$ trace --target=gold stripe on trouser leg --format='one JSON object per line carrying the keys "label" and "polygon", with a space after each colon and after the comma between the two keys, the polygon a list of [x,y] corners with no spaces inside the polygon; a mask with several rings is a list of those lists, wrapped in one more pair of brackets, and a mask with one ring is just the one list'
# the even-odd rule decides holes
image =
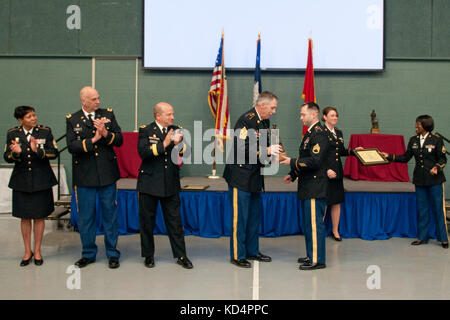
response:
{"label": "gold stripe on trouser leg", "polygon": [[444,184],[446,183],[442,183],[443,200],[443,205],[444,221],[446,229],[447,234],[448,233],[448,229],[446,215],[446,210],[445,197],[445,193]]}
{"label": "gold stripe on trouser leg", "polygon": [[74,186],[75,195],[77,208],[77,215],[79,212],[78,199],[77,190],[77,186]]}
{"label": "gold stripe on trouser leg", "polygon": [[312,250],[313,252],[312,263],[317,263],[317,235],[316,216],[316,199],[311,199],[311,216],[312,236]]}
{"label": "gold stripe on trouser leg", "polygon": [[237,239],[237,231],[238,211],[238,190],[237,188],[233,188],[233,248],[234,260],[238,260]]}

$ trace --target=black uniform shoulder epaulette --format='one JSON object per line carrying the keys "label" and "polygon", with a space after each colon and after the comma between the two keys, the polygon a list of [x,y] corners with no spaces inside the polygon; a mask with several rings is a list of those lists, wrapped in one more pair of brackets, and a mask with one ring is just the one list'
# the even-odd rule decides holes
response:
{"label": "black uniform shoulder epaulette", "polygon": [[417,134],[412,136],[411,135],[410,139],[417,137]]}
{"label": "black uniform shoulder epaulette", "polygon": [[245,118],[249,118],[247,119],[251,120],[256,116],[255,112],[249,112],[245,114]]}
{"label": "black uniform shoulder epaulette", "polygon": [[147,125],[141,125],[140,128],[142,128],[142,129],[147,127],[145,126]]}
{"label": "black uniform shoulder epaulette", "polygon": [[39,129],[50,130],[50,128],[43,125],[37,125],[37,126]]}
{"label": "black uniform shoulder epaulette", "polygon": [[65,118],[70,119],[72,116],[72,114],[69,114],[65,116],[67,117]]}
{"label": "black uniform shoulder epaulette", "polygon": [[317,126],[313,129],[317,132],[320,132],[324,130],[319,126]]}
{"label": "black uniform shoulder epaulette", "polygon": [[12,128],[8,130],[8,134],[10,132],[16,131],[20,129],[20,126],[19,126]]}
{"label": "black uniform shoulder epaulette", "polygon": [[106,110],[109,112],[113,112],[112,108],[107,108]]}
{"label": "black uniform shoulder epaulette", "polygon": [[437,133],[433,133],[431,134],[437,137],[437,138],[441,138],[441,136]]}

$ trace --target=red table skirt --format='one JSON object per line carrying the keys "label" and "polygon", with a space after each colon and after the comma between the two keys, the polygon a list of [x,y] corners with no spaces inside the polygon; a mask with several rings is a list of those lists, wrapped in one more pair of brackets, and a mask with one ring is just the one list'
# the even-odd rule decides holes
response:
{"label": "red table skirt", "polygon": [[[348,156],[345,162],[344,171],[344,176],[348,177],[354,180],[381,181],[404,182],[409,182],[408,168],[406,163],[392,163],[383,165],[363,166],[357,158],[356,156]],[[350,137],[349,148],[363,147],[364,148],[377,148],[381,151],[391,154],[402,154],[406,151],[403,136],[399,135],[373,134],[355,134]]]}
{"label": "red table skirt", "polygon": [[141,165],[141,159],[138,154],[137,150],[138,136],[138,132],[122,132],[123,138],[123,145],[120,147],[114,147],[117,157],[120,174],[120,178],[133,178],[137,179],[140,165]]}

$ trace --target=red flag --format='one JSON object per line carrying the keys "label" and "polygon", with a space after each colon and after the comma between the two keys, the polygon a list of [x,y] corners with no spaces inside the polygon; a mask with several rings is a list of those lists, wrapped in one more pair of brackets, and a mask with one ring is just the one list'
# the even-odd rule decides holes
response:
{"label": "red flag", "polygon": [[[312,39],[308,38],[308,49],[307,64],[305,74],[304,86],[303,90],[302,97],[303,98],[305,103],[308,102],[317,102],[316,99],[314,88],[314,81],[313,58],[313,54],[312,49],[313,45],[312,43]],[[303,135],[305,134],[308,128],[305,126],[303,126]]]}

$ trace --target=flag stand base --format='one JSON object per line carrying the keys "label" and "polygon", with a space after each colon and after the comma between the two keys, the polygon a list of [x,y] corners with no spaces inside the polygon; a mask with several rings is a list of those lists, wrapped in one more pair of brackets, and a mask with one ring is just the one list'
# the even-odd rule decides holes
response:
{"label": "flag stand base", "polygon": [[212,171],[212,175],[207,176],[208,179],[220,179],[221,177],[216,175],[216,171],[214,168]]}

